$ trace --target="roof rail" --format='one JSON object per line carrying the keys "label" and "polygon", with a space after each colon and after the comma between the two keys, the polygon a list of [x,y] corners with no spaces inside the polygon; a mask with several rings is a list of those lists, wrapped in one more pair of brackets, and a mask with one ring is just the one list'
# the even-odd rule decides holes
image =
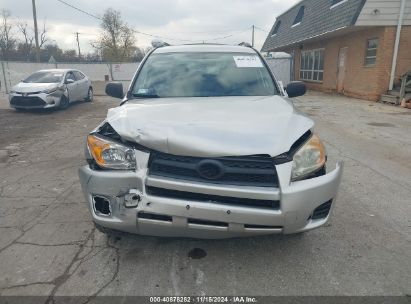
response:
{"label": "roof rail", "polygon": [[242,42],[237,45],[251,48],[253,47],[247,42]]}
{"label": "roof rail", "polygon": [[151,46],[152,44],[153,48],[157,48],[166,46],[170,46],[171,45],[159,39],[154,39],[151,42]]}

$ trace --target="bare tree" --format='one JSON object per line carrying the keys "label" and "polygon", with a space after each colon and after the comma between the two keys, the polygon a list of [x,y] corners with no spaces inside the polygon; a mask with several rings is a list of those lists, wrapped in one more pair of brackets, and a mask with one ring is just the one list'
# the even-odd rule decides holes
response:
{"label": "bare tree", "polygon": [[102,31],[97,42],[96,42],[91,45],[101,52],[103,59],[107,61],[130,61],[136,49],[136,41],[133,29],[126,23],[122,20],[120,12],[110,8],[105,11],[102,20],[101,27]]}
{"label": "bare tree", "polygon": [[12,24],[10,20],[11,14],[10,10],[2,9],[0,12],[1,23],[0,24],[0,48],[2,57],[4,60],[8,60],[10,52],[15,47],[16,41],[12,31]]}
{"label": "bare tree", "polygon": [[43,24],[43,28],[40,34],[39,48],[43,48],[42,47],[45,43],[49,41],[49,40],[47,36],[46,22],[44,20]]}
{"label": "bare tree", "polygon": [[33,47],[34,35],[33,31],[28,27],[28,25],[26,21],[20,21],[16,24],[19,30],[23,37],[23,49],[26,62],[27,61],[29,61],[31,52]]}

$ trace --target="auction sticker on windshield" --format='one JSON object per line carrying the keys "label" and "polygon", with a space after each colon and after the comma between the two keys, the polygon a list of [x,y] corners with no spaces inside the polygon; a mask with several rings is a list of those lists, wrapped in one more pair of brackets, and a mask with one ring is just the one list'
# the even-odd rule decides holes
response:
{"label": "auction sticker on windshield", "polygon": [[237,67],[263,67],[262,63],[259,57],[257,56],[233,56],[235,63]]}

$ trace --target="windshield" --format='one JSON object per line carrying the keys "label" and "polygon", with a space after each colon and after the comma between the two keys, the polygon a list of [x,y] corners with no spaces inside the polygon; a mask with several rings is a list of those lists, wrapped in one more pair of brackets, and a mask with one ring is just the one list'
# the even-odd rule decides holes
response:
{"label": "windshield", "polygon": [[139,74],[132,91],[133,96],[138,97],[195,97],[218,96],[264,96],[277,94],[275,85],[267,69],[262,62],[257,54],[243,53],[223,53],[175,53],[153,54],[146,61]]}
{"label": "windshield", "polygon": [[63,73],[61,72],[36,72],[31,75],[24,80],[23,81],[23,82],[28,83],[57,83],[61,82],[63,77]]}

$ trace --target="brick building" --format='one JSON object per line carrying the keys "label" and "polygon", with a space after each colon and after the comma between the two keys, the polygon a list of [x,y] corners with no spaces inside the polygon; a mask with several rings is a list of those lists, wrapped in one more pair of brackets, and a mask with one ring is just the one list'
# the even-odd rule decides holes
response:
{"label": "brick building", "polygon": [[[411,70],[411,0],[302,0],[282,14],[278,16],[262,48],[263,52],[271,52],[282,51],[293,55],[293,63],[294,79],[305,81],[308,88],[321,91],[342,93],[349,96],[371,100],[377,100],[389,90],[390,78],[394,79],[394,84],[398,85],[401,77],[406,71]],[[397,29],[399,24],[400,14],[402,17],[399,43],[394,72],[391,68],[393,61]]]}

